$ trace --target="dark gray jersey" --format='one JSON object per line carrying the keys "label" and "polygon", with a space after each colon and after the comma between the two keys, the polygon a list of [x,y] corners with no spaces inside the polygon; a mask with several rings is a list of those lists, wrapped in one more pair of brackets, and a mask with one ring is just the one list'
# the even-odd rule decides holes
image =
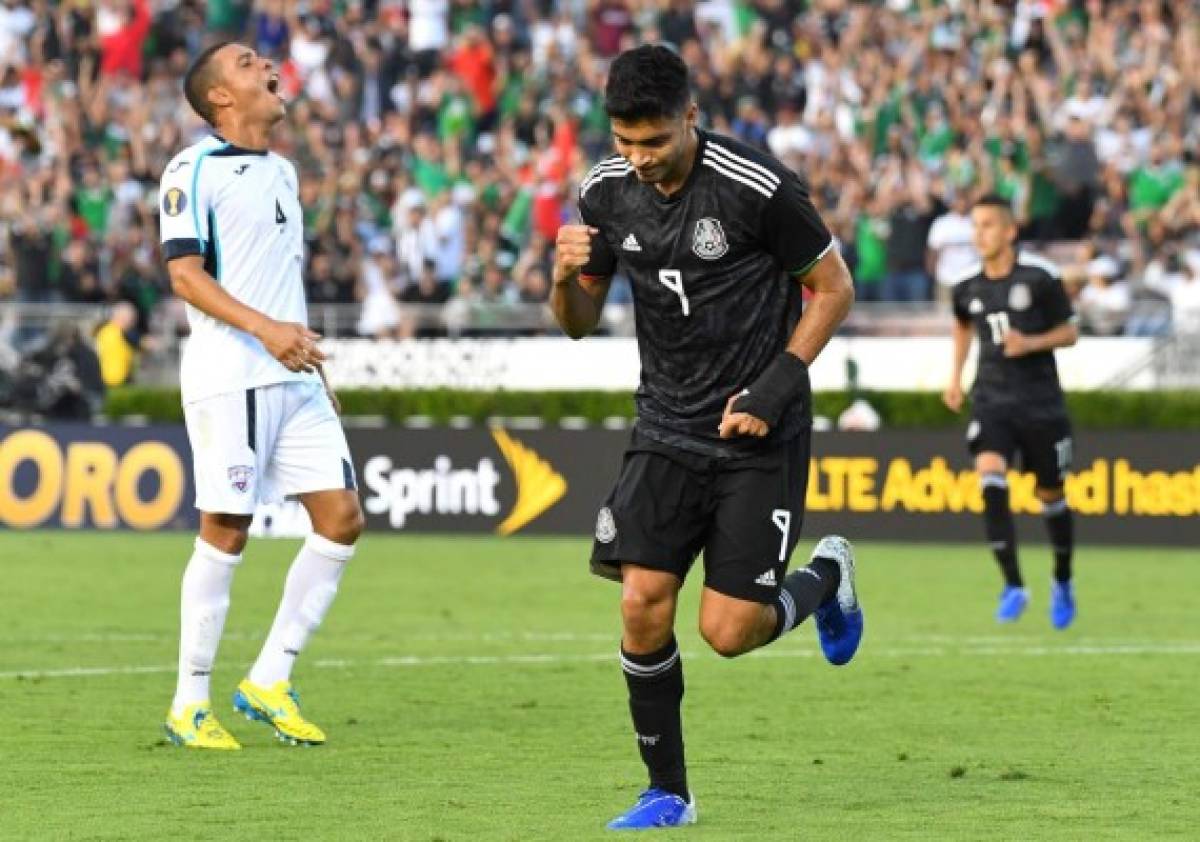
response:
{"label": "dark gray jersey", "polygon": [[786,346],[802,310],[801,287],[794,277],[808,271],[832,246],[832,238],[811,202],[807,182],[770,156],[727,137],[701,131],[694,166],[682,188],[669,197],[639,180],[624,160],[617,155],[599,163],[582,183],[579,206],[583,222],[600,230],[584,275],[609,276],[619,269],[632,280],[642,374],[636,398],[640,429],[652,439],[671,446],[719,457],[747,455],[776,446],[812,424],[810,396],[793,404],[767,439],[719,440],[718,425],[728,398],[752,383]]}

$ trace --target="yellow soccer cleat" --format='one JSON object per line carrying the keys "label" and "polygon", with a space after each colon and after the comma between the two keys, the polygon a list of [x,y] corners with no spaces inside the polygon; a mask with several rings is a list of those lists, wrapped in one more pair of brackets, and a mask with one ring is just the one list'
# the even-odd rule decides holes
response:
{"label": "yellow soccer cleat", "polygon": [[279,740],[290,745],[322,745],[326,740],[325,733],[316,725],[304,719],[299,708],[299,697],[289,681],[282,680],[270,687],[263,687],[245,679],[239,685],[233,696],[234,709],[244,715],[248,720],[264,722],[272,726]]}
{"label": "yellow soccer cleat", "polygon": [[189,748],[227,750],[239,750],[242,746],[216,719],[212,712],[210,703],[206,701],[186,706],[178,718],[170,710],[164,728],[168,738],[176,745]]}

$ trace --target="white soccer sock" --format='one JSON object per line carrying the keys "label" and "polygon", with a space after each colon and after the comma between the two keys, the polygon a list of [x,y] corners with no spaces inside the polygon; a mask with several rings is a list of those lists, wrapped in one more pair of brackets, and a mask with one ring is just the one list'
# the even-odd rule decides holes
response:
{"label": "white soccer sock", "polygon": [[320,625],[336,594],[339,582],[347,562],[353,557],[355,547],[336,543],[315,533],[310,533],[288,572],[281,604],[263,648],[248,677],[255,685],[270,686],[282,680],[288,680],[295,660],[313,631]]}
{"label": "white soccer sock", "polygon": [[176,716],[187,705],[208,700],[210,696],[210,677],[230,602],[230,590],[236,565],[241,561],[241,556],[223,553],[198,537],[182,580],[180,650],[177,688],[172,707]]}

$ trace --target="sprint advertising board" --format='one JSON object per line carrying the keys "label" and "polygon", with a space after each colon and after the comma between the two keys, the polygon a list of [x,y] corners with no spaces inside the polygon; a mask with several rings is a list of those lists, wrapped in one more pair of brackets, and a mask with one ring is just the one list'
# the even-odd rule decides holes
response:
{"label": "sprint advertising board", "polygon": [[518,431],[497,428],[351,431],[350,443],[358,468],[359,484],[369,529],[441,532],[587,534],[604,495],[602,478],[614,476],[626,435],[597,431],[534,430]]}
{"label": "sprint advertising board", "polygon": [[[591,535],[598,510],[619,470],[628,432],[605,430],[400,429],[348,430],[369,530],[407,532]],[[182,426],[116,427],[55,425],[44,428],[0,428],[0,528],[194,529],[199,523],[193,504],[190,453]],[[823,433],[815,436],[804,535],[840,532],[853,538],[881,540],[980,540],[981,491],[958,431],[915,432],[889,431],[872,434]],[[1066,486],[1081,543],[1155,544],[1200,547],[1200,434],[1123,432],[1083,433],[1075,440],[1075,472]],[[1010,473],[1013,505],[1024,540],[1045,542],[1031,475]],[[302,511],[275,508],[256,525],[258,534],[293,534],[306,528]]]}

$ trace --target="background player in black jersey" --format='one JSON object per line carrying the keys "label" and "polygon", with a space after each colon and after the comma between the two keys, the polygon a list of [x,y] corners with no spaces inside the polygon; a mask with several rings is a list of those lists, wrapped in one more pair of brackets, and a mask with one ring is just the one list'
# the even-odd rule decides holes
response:
{"label": "background player in black jersey", "polygon": [[972,415],[966,438],[982,483],[986,535],[1006,582],[995,617],[1001,622],[1015,621],[1030,600],[1020,572],[1006,473],[1015,453],[1020,453],[1022,469],[1034,473],[1055,560],[1050,615],[1055,628],[1067,628],[1076,615],[1072,582],[1073,520],[1064,495],[1064,483],[1072,458],[1071,428],[1058,378],[1053,350],[1073,345],[1079,338],[1073,310],[1053,263],[1015,249],[1017,228],[1008,202],[998,197],[984,197],[972,210],[975,245],[983,262],[968,269],[952,292],[955,317],[953,370],[943,401],[955,413],[963,406],[961,378],[974,330],[980,342],[978,370],[972,391]]}
{"label": "background player in black jersey", "polygon": [[[699,130],[684,63],[666,47],[642,46],[614,60],[605,90],[617,154],[596,165],[581,185],[579,206],[583,224],[563,227],[558,236],[551,304],[564,331],[578,339],[595,329],[617,266],[632,280],[642,372],[636,399],[639,417],[615,487],[598,517],[592,571],[622,583],[622,663],[639,750],[649,771],[650,786],[635,806],[609,824],[614,828],[669,826],[695,822],[695,806],[687,787],[680,710],[684,686],[679,652],[673,630],[678,592],[697,554],[704,552],[705,581],[700,610],[700,632],[715,651],[730,658],[768,644],[814,613],[823,651],[835,665],[851,660],[863,631],[849,543],[832,535],[819,542],[810,564],[785,577],[787,561],[799,538],[807,484],[811,420],[808,367],[847,314],[854,298],[850,275],[809,197],[806,183],[773,158],[738,141]],[[801,284],[813,293],[802,316]]]}

